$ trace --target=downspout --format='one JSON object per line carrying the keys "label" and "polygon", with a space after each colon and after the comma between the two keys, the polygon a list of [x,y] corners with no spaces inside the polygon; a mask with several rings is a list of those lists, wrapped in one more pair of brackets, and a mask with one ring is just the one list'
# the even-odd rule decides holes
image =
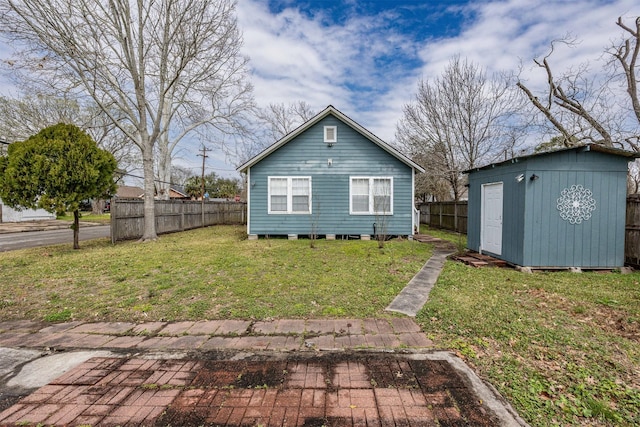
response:
{"label": "downspout", "polygon": [[415,213],[414,215],[415,207],[415,170],[412,166],[411,170],[412,172],[411,198],[411,219],[412,217],[411,231],[409,235],[407,236],[412,236],[416,231],[416,226],[418,227],[417,230],[419,233],[419,220],[417,225],[415,222]]}
{"label": "downspout", "polygon": [[250,193],[251,189],[250,166],[247,170],[247,180],[246,184],[247,192],[246,190],[247,198],[247,235],[250,235],[250,202],[251,198]]}

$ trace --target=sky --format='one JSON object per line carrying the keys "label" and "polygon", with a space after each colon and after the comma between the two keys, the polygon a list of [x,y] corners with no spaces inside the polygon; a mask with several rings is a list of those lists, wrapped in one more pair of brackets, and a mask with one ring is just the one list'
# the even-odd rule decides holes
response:
{"label": "sky", "polygon": [[[251,79],[257,104],[264,107],[271,103],[307,102],[317,113],[330,104],[387,142],[394,143],[396,123],[402,118],[402,108],[415,96],[419,80],[438,78],[452,57],[457,55],[483,67],[488,73],[521,70],[521,78],[532,88],[543,88],[545,75],[532,61],[547,54],[552,40],[570,36],[578,42],[574,46],[558,48],[550,59],[556,74],[589,62],[591,72],[600,72],[604,63],[604,50],[621,37],[622,31],[614,24],[620,15],[630,23],[640,12],[638,0],[586,0],[564,1],[529,0],[445,1],[413,0],[237,0],[237,17],[244,41],[242,52],[250,58]],[[236,176],[234,160],[214,151],[207,160],[207,169],[224,176]],[[197,156],[199,146],[186,144],[179,150],[177,163],[199,172],[202,159]],[[7,95],[7,86],[0,80],[0,94]],[[0,56],[7,47],[0,46]]]}

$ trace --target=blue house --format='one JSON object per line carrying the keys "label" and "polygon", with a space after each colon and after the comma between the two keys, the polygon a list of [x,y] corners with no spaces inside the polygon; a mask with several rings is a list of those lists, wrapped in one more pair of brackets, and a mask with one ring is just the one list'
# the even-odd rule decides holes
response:
{"label": "blue house", "polygon": [[419,222],[414,205],[414,178],[416,171],[424,173],[424,169],[332,106],[330,106],[237,169],[247,175],[247,189],[248,209],[247,232],[252,239],[262,235],[312,236],[341,237],[348,236],[366,238],[373,236],[412,236]]}
{"label": "blue house", "polygon": [[637,153],[592,144],[584,146],[517,158],[468,171],[469,185],[468,220],[468,249],[491,255],[515,265],[536,268],[616,268],[624,266],[625,224],[628,162],[638,157]]}

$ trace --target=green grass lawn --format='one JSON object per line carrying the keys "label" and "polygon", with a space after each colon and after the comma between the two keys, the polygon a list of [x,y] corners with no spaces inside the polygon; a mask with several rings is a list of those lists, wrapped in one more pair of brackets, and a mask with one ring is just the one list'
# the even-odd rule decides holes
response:
{"label": "green grass lawn", "polygon": [[379,250],[375,241],[316,241],[313,249],[308,240],[264,239],[253,241],[246,240],[243,227],[224,226],[201,229],[164,236],[152,243],[125,242],[113,246],[106,239],[83,243],[83,249],[76,251],[65,245],[10,252],[0,254],[0,320],[24,318],[52,321],[83,320],[88,321],[109,320],[136,321],[228,318],[319,317],[360,317],[385,316],[384,309],[430,257],[431,250],[428,245],[406,240],[389,241]]}
{"label": "green grass lawn", "polygon": [[[101,224],[105,224],[105,225],[110,223],[110,214],[108,213],[97,215],[90,212],[81,212],[80,221],[89,222],[96,222]],[[74,218],[72,213],[68,213],[65,215],[58,215],[56,219],[66,221],[72,222]]]}
{"label": "green grass lawn", "polygon": [[[417,318],[423,329],[438,346],[453,349],[473,366],[480,375],[489,380],[529,423],[536,426],[565,425],[640,425],[640,273],[622,275],[616,272],[587,272],[580,274],[565,272],[539,272],[532,274],[521,273],[511,269],[485,268],[476,269],[459,263],[448,261],[427,303]],[[448,235],[453,242],[459,237]]]}

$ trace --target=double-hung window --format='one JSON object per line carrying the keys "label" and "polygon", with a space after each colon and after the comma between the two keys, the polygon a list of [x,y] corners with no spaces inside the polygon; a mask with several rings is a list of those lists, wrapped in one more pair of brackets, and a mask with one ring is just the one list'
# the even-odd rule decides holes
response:
{"label": "double-hung window", "polygon": [[307,214],[311,213],[311,177],[268,177],[268,214]]}
{"label": "double-hung window", "polygon": [[374,215],[393,215],[393,177],[350,177],[350,214]]}

